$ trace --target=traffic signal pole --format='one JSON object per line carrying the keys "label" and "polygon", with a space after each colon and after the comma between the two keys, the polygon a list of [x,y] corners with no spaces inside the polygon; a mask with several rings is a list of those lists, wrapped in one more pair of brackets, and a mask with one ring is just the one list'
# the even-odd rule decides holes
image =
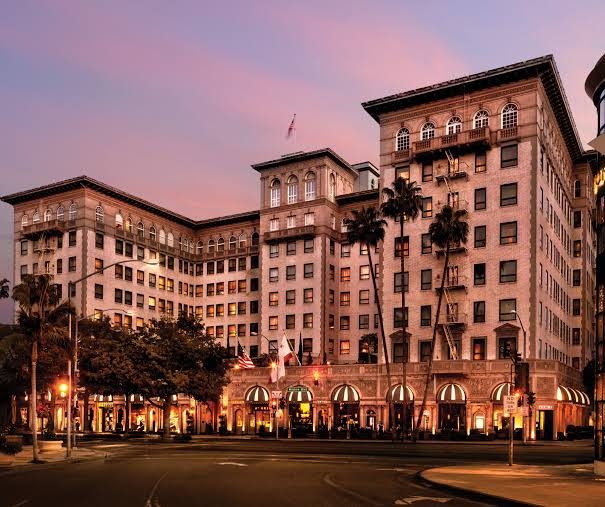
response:
{"label": "traffic signal pole", "polygon": [[[513,465],[513,453],[514,431],[513,427],[514,425],[514,421],[513,412],[509,410],[509,436],[508,459],[508,465],[511,466]],[[514,385],[514,379],[515,363],[511,361],[511,385],[515,386]]]}

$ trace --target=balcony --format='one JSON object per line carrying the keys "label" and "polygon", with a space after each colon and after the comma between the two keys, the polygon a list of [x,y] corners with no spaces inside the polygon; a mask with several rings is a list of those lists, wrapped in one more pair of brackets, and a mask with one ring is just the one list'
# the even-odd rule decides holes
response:
{"label": "balcony", "polygon": [[490,131],[488,127],[480,127],[482,128],[473,129],[420,141],[414,142],[413,157],[432,156],[439,155],[448,149],[457,148],[458,152],[470,150],[482,145],[488,146],[490,143]]}
{"label": "balcony", "polygon": [[469,203],[467,200],[458,198],[448,198],[448,201],[437,201],[437,206],[440,207],[446,205],[450,206],[453,210],[469,210]]}
{"label": "balcony", "polygon": [[467,317],[466,313],[456,312],[447,312],[443,317],[444,322],[440,322],[441,327],[442,326],[446,325],[454,327],[459,326],[466,326],[467,322]]}
{"label": "balcony", "polygon": [[390,163],[395,164],[401,162],[408,161],[411,157],[411,149],[407,149],[399,150],[392,152],[392,162]]}
{"label": "balcony", "polygon": [[435,179],[438,184],[446,180],[454,180],[468,177],[468,172],[462,169],[451,170],[447,169],[447,170],[441,172],[441,171],[436,174]]}
{"label": "balcony", "polygon": [[508,141],[511,140],[515,140],[519,138],[519,129],[516,125],[515,127],[511,127],[498,130],[497,137],[498,142]]}
{"label": "balcony", "polygon": [[286,240],[315,237],[316,233],[316,229],[315,225],[310,225],[306,226],[297,227],[286,229],[282,229],[275,231],[264,232],[264,240],[266,243],[277,242]]}
{"label": "balcony", "polygon": [[[467,286],[467,277],[463,275],[459,275],[457,276],[447,276],[445,282],[444,287],[450,290],[465,290]],[[438,293],[441,288],[441,277],[436,275],[435,280],[435,289]]]}
{"label": "balcony", "polygon": [[46,237],[63,235],[66,230],[66,222],[58,220],[50,220],[26,226],[22,229],[23,238],[33,240],[37,240],[44,236]]}

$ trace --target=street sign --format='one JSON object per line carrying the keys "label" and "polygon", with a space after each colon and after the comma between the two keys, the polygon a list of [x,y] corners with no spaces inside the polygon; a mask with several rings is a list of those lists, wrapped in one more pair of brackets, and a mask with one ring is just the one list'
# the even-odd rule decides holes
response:
{"label": "street sign", "polygon": [[284,396],[283,395],[282,391],[272,391],[271,394],[271,398],[274,399],[280,399]]}
{"label": "street sign", "polygon": [[525,405],[523,406],[522,407],[521,412],[523,417],[528,417],[529,415],[529,406]]}
{"label": "street sign", "polygon": [[308,387],[304,386],[292,386],[287,388],[288,392],[307,392],[309,391]]}
{"label": "street sign", "polygon": [[515,412],[517,407],[517,397],[514,395],[505,395],[504,397],[503,395],[504,407],[504,412],[508,413],[510,414]]}

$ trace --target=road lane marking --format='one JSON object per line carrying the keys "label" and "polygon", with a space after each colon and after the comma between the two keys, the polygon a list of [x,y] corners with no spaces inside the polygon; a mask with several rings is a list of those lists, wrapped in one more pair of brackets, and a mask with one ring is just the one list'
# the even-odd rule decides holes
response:
{"label": "road lane marking", "polygon": [[20,507],[30,502],[29,498],[13,505],[12,507]]}
{"label": "road lane marking", "polygon": [[424,501],[433,502],[444,503],[449,502],[452,498],[429,497],[423,496],[414,496],[401,499],[394,501],[395,505],[410,505],[416,502]]}
{"label": "road lane marking", "polygon": [[248,465],[246,464],[234,462],[219,462],[218,465],[227,465],[243,467],[247,467]]}
{"label": "road lane marking", "polygon": [[106,448],[125,447],[130,445],[128,444],[123,443],[119,444],[107,444],[94,446],[97,448]]}
{"label": "road lane marking", "polygon": [[[152,489],[149,495],[145,504],[145,507],[160,507],[160,504],[158,499],[154,499],[154,496],[159,485],[161,481],[165,478],[168,473],[169,472],[166,472],[157,480]],[[152,500],[156,500],[153,502],[152,504]]]}
{"label": "road lane marking", "polygon": [[[390,471],[403,472],[407,472],[411,469],[407,468],[378,468],[375,470],[380,471]],[[413,470],[416,470],[414,469],[416,468],[412,467]]]}
{"label": "road lane marking", "polygon": [[340,491],[359,500],[370,505],[379,506],[384,504],[375,501],[372,499],[364,496],[354,491],[344,487],[334,482],[329,474],[326,474],[323,479],[323,482]]}

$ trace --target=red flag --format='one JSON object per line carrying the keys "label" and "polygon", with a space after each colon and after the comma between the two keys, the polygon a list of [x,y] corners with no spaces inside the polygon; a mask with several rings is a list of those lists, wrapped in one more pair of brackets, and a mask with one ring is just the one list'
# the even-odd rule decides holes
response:
{"label": "red flag", "polygon": [[291,122],[288,128],[287,132],[286,139],[288,139],[293,135],[294,135],[296,130],[295,125],[296,114],[294,114]]}

